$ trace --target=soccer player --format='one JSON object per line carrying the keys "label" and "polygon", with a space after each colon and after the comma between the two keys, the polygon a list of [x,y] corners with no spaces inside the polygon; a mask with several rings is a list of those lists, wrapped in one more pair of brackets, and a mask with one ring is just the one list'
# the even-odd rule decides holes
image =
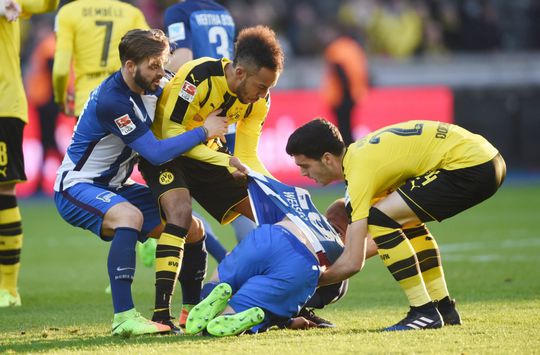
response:
{"label": "soccer player", "polygon": [[[257,221],[261,224],[250,234],[219,264],[217,279],[205,285],[205,294],[215,287],[205,299],[190,311],[186,325],[186,333],[195,334],[206,328],[211,335],[225,336],[238,334],[250,328],[254,332],[263,331],[274,325],[296,329],[317,326],[304,317],[295,317],[307,301],[314,294],[321,270],[335,262],[343,250],[342,235],[337,234],[336,230],[345,231],[349,219],[343,217],[345,213],[345,202],[338,200],[329,207],[328,212],[331,220],[327,221],[315,208],[306,190],[285,185],[270,178],[255,174],[250,177],[249,194],[256,211]],[[368,256],[376,255],[376,246],[371,242]],[[337,223],[335,231],[330,223]],[[223,312],[223,315],[213,318]]]}
{"label": "soccer player", "polygon": [[[229,124],[238,123],[234,156],[215,150],[223,145],[221,141],[213,141],[196,147],[180,157],[158,167],[153,166],[143,158],[140,163],[141,172],[159,202],[167,223],[157,246],[156,261],[156,301],[153,320],[170,323],[170,302],[182,260],[182,253],[175,255],[176,262],[171,262],[172,255],[165,251],[172,248],[182,249],[191,221],[192,207],[191,200],[192,196],[215,218],[222,223],[228,223],[240,214],[253,218],[246,187],[237,181],[233,174],[241,178],[246,170],[240,161],[244,162],[254,170],[268,176],[270,175],[257,156],[257,148],[262,126],[268,111],[270,100],[269,91],[276,83],[283,67],[283,53],[274,33],[269,27],[259,26],[241,30],[236,43],[234,60],[202,58],[184,64],[172,80],[165,87],[156,112],[156,119],[152,129],[159,139],[172,137],[200,126],[211,112],[218,110],[220,115],[226,118]],[[195,271],[188,273],[204,272],[207,259],[197,257],[201,250],[190,250],[186,255],[202,261],[185,263],[185,267],[192,267]],[[200,293],[193,292],[191,298],[182,300],[185,305],[195,305],[200,299]],[[241,169],[232,173],[227,169],[232,167]]]}
{"label": "soccer player", "polygon": [[232,59],[235,34],[235,24],[229,12],[226,8],[212,0],[186,0],[170,6],[166,10],[164,16],[165,29],[174,50],[167,68],[175,73],[185,63],[191,60],[204,57]]}
{"label": "soccer player", "polygon": [[[345,249],[339,259],[321,275],[320,285],[334,283],[352,276],[363,268],[366,255],[366,237],[369,232],[377,245],[379,255],[408,298],[410,310],[404,319],[384,330],[390,331],[441,327],[445,324],[461,324],[461,319],[449,294],[443,272],[439,249],[435,240],[424,223],[435,220],[441,221],[484,201],[495,193],[504,180],[506,172],[505,162],[497,150],[484,138],[455,125],[432,121],[410,121],[382,128],[346,147],[337,128],[323,118],[317,118],[297,129],[288,139],[286,150],[300,168],[301,173],[322,185],[326,185],[333,181],[345,181],[347,208],[350,216]],[[372,205],[373,198],[380,199]]]}
{"label": "soccer player", "polygon": [[21,14],[25,16],[52,11],[58,6],[58,0],[2,0],[0,4],[0,45],[2,49],[0,59],[0,129],[0,307],[21,306],[21,299],[18,290],[18,279],[20,267],[20,257],[23,238],[20,213],[15,192],[15,185],[26,180],[22,146],[22,139],[24,126],[28,121],[27,102],[23,86],[20,65],[20,22],[18,18]]}
{"label": "soccer player", "polygon": [[105,241],[111,241],[107,264],[109,275],[114,310],[113,335],[126,334],[136,335],[171,331],[169,326],[149,321],[140,315],[135,309],[131,293],[131,285],[135,271],[135,247],[138,240],[144,241],[149,233],[161,225],[159,210],[148,187],[133,182],[129,178],[136,160],[137,153],[152,163],[158,165],[170,160],[209,138],[226,133],[226,123],[223,118],[213,115],[200,127],[172,138],[158,141],[150,130],[158,97],[162,90],[161,85],[165,74],[164,67],[169,55],[168,39],[161,30],[148,30],[136,29],[128,32],[120,41],[119,52],[122,68],[107,78],[92,93],[82,112],[64,160],[58,171],[55,186],[55,203],[60,214],[69,224],[91,231]]}
{"label": "soccer player", "polygon": [[[91,91],[110,75],[118,70],[121,65],[119,55],[116,49],[123,35],[130,30],[138,28],[146,29],[148,26],[142,12],[131,4],[114,0],[77,0],[66,4],[60,8],[56,17],[55,30],[57,38],[53,69],[53,84],[55,101],[66,114],[79,117]],[[72,61],[74,65],[75,83],[75,105],[74,112],[69,112],[69,106],[67,102],[67,89]]]}

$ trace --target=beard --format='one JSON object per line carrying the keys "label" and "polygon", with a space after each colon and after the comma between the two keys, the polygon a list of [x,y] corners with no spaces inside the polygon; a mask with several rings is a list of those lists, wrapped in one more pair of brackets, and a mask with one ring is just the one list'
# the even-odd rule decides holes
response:
{"label": "beard", "polygon": [[135,74],[134,80],[137,85],[142,89],[146,91],[153,91],[156,90],[152,88],[152,80],[148,80],[143,77],[140,72],[139,68],[137,68]]}
{"label": "beard", "polygon": [[236,94],[239,101],[244,104],[250,104],[249,99],[247,96],[246,80],[244,79],[239,85],[236,91],[237,91]]}

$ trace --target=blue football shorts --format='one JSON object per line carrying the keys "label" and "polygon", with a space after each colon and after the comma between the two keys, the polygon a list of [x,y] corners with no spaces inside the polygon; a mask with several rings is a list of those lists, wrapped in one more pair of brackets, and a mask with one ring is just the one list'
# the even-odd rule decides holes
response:
{"label": "blue football shorts", "polygon": [[118,204],[124,202],[129,202],[140,210],[144,217],[141,235],[139,239],[141,242],[146,240],[149,233],[161,223],[159,212],[156,202],[149,188],[143,185],[139,184],[126,185],[118,190],[111,191],[88,183],[79,183],[61,192],[55,192],[54,198],[57,209],[64,220],[74,226],[89,230],[103,239],[108,241],[113,239],[101,236],[101,229],[104,216],[109,209]]}
{"label": "blue football shorts", "polygon": [[262,225],[246,236],[218,266],[218,270],[220,282],[225,282],[232,286],[233,295],[228,303],[237,313],[256,306],[261,308],[267,313],[266,318],[273,316],[288,318],[295,316],[303,306],[315,292],[320,274],[318,261],[305,245],[286,229],[276,225]]}

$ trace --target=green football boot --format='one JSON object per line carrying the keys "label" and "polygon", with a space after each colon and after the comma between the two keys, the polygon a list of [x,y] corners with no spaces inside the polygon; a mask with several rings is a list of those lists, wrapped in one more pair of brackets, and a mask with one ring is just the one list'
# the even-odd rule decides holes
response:
{"label": "green football boot", "polygon": [[3,307],[10,307],[21,306],[21,299],[19,294],[17,293],[14,297],[8,290],[2,289],[0,289],[0,308]]}
{"label": "green football boot", "polygon": [[242,312],[231,315],[224,315],[214,318],[207,326],[207,330],[209,334],[220,337],[235,335],[240,334],[256,325],[260,324],[264,319],[265,315],[263,310],[258,307],[254,307]]}
{"label": "green football boot", "polygon": [[221,283],[214,288],[210,294],[190,311],[187,318],[185,329],[186,334],[193,335],[199,333],[205,329],[207,325],[213,318],[224,310],[230,297],[231,297],[232,291],[231,287],[226,283]]}
{"label": "green football boot", "polygon": [[115,314],[112,327],[112,334],[126,337],[147,334],[169,333],[172,330],[169,326],[151,321],[145,318],[133,308],[133,309]]}
{"label": "green football boot", "polygon": [[146,242],[142,243],[138,242],[136,247],[138,255],[144,266],[148,267],[152,267],[155,263],[157,244],[157,240],[154,238],[148,238]]}

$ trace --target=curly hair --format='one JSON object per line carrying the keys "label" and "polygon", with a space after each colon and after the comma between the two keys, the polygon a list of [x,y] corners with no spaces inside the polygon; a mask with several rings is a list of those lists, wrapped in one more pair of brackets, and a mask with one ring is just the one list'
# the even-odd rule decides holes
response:
{"label": "curly hair", "polygon": [[284,63],[284,54],[274,31],[268,27],[259,25],[260,26],[246,28],[240,31],[235,46],[235,56],[232,64],[236,66],[239,64],[246,66],[253,66],[257,71],[261,68],[266,68],[276,72],[282,72]]}

